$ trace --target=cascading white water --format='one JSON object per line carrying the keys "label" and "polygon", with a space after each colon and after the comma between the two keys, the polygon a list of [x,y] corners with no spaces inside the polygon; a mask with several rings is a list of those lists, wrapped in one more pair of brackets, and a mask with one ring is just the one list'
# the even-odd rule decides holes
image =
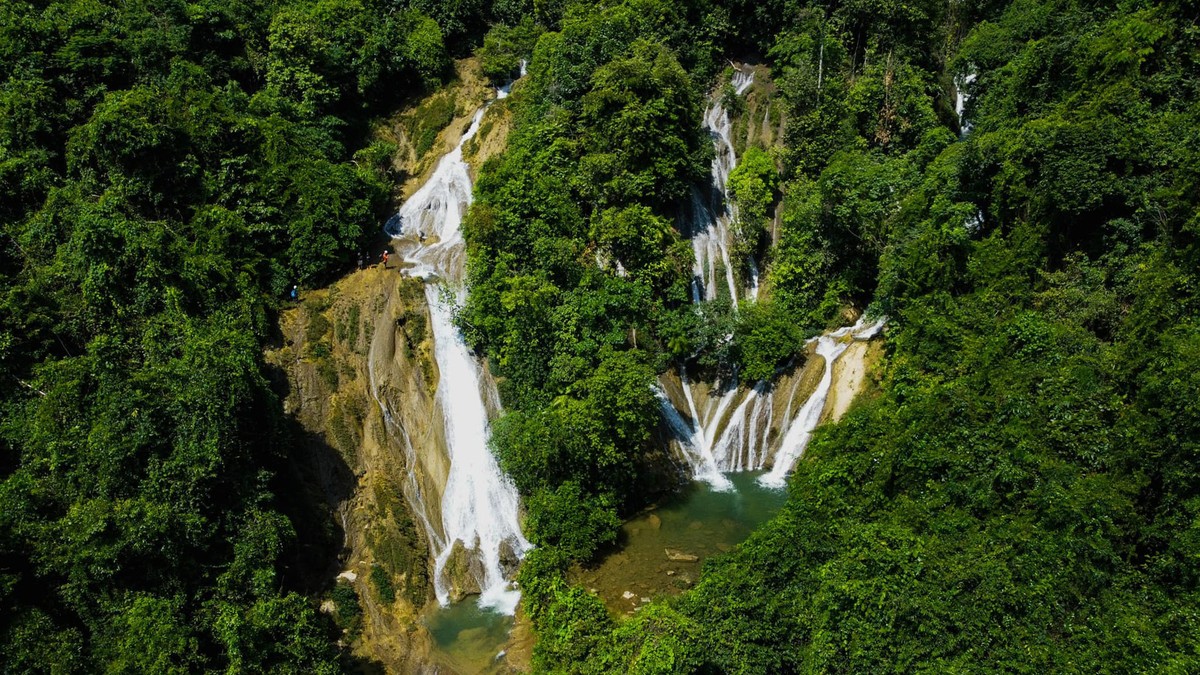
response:
{"label": "cascading white water", "polygon": [[969,133],[971,125],[969,121],[964,117],[966,104],[971,95],[966,90],[976,81],[976,75],[973,71],[964,75],[956,76],[954,80],[956,92],[956,103],[955,107],[960,126],[960,137],[964,137]]}
{"label": "cascading white water", "polygon": [[[477,132],[484,110],[480,109],[475,115],[471,124],[456,147],[440,159],[434,173],[402,206],[397,215],[390,219],[385,227],[386,233],[395,238],[409,237],[403,244],[411,248],[402,251],[405,261],[413,265],[408,274],[427,279],[443,278],[450,284],[459,283],[462,278],[465,250],[461,229],[462,217],[472,198],[472,188],[468,166],[462,157],[463,145]],[[413,236],[417,239],[415,247],[411,245]]]}
{"label": "cascading white water", "polygon": [[881,331],[886,319],[869,322],[861,318],[856,324],[810,339],[807,344],[815,344],[815,354],[823,359],[823,374],[814,391],[796,408],[796,395],[802,381],[795,379],[784,389],[771,390],[766,382],[760,382],[749,388],[731,387],[716,394],[711,392],[704,403],[698,404],[693,390],[697,388],[681,369],[679,391],[682,407],[677,408],[661,388],[656,389],[667,422],[695,479],[708,483],[716,489],[727,489],[731,485],[723,472],[756,471],[771,465],[773,470],[760,481],[766,486],[781,486],[797,459],[802,453],[825,409],[832,383],[832,366],[853,341],[872,339]]}
{"label": "cascading white water", "polygon": [[[723,475],[711,451],[711,443],[706,443],[703,426],[689,424],[671,402],[669,398],[661,388],[655,387],[654,391],[659,400],[665,418],[669,427],[681,444],[690,467],[693,478],[707,483],[715,489],[723,491],[732,489],[732,485],[728,478]],[[685,391],[687,386],[685,380]]]}
{"label": "cascading white water", "polygon": [[[453,323],[453,314],[464,293],[464,247],[460,223],[473,195],[469,169],[462,157],[463,144],[477,132],[484,110],[479,110],[457,146],[442,158],[430,178],[409,198],[384,229],[395,239],[396,249],[410,267],[407,273],[427,280],[426,293],[431,318],[435,357],[438,368],[437,400],[443,419],[449,470],[441,501],[441,534],[431,528],[429,537],[435,555],[434,586],[439,603],[448,604],[450,592],[445,570],[457,541],[482,564],[470,566],[481,590],[480,604],[512,615],[520,596],[504,577],[500,553],[506,545],[518,558],[532,547],[520,531],[518,494],[512,482],[503,474],[488,447],[490,425],[485,402],[499,399],[489,378],[482,377],[480,366]],[[498,97],[508,94],[506,89],[498,91]]]}
{"label": "cascading white water", "polygon": [[[882,328],[883,320],[867,325],[861,320],[856,324],[810,340],[824,361],[824,374],[815,390],[797,410],[793,408],[800,380],[792,381],[786,391],[772,390],[765,381],[750,387],[731,386],[717,391],[703,383],[691,383],[682,367],[674,401],[667,395],[665,378],[656,390],[665,419],[695,479],[706,482],[719,490],[732,488],[724,472],[764,469],[774,459],[773,470],[762,479],[765,485],[780,485],[798,458],[822,415],[832,382],[832,365],[852,340],[872,338]],[[732,241],[730,225],[737,216],[728,200],[727,177],[736,165],[736,157],[730,137],[732,121],[719,100],[714,98],[705,112],[704,127],[709,130],[715,151],[711,169],[712,185],[708,192],[693,190],[691,234],[695,260],[692,294],[695,304],[715,300],[721,291],[720,268],[724,271],[724,282],[731,302],[737,310],[739,297],[730,260]],[[753,83],[753,73],[736,69],[731,84],[737,96],[743,95]],[[751,280],[743,298],[757,300],[759,270],[753,258],[749,262]],[[704,390],[706,395],[698,406],[696,390]],[[785,394],[788,400],[781,408],[778,403]]]}
{"label": "cascading white water", "polygon": [[733,86],[737,95],[740,96],[744,94],[754,82],[754,75],[753,71],[744,71],[740,69],[735,69],[731,79],[731,86]]}
{"label": "cascading white water", "polygon": [[[437,285],[427,285],[426,296],[430,307],[436,359],[439,370],[437,397],[443,416],[450,470],[442,498],[442,524],[446,542],[460,541],[482,560],[483,579],[478,579],[482,592],[479,604],[512,614],[520,595],[510,589],[500,564],[501,546],[507,543],[518,556],[531,547],[520,531],[518,494],[515,487],[501,472],[488,446],[489,423],[482,393],[483,384],[478,364],[452,322],[453,307],[449,297],[440,297]],[[451,543],[436,554],[434,583],[439,602],[446,604],[450,594],[443,573],[453,549]]]}
{"label": "cascading white water", "polygon": [[[715,153],[711,166],[712,188],[708,195],[699,190],[693,190],[691,232],[695,260],[694,265],[693,300],[697,302],[715,300],[718,295],[718,266],[723,267],[725,281],[730,300],[736,308],[739,295],[730,258],[732,239],[730,227],[736,215],[727,197],[727,183],[729,175],[736,165],[736,156],[731,139],[731,122],[727,111],[719,100],[714,100],[705,111],[703,126],[708,130],[713,142]],[[753,74],[735,70],[732,83],[738,96],[742,95],[753,83]],[[751,294],[757,295],[757,274],[753,274]]]}
{"label": "cascading white water", "polygon": [[785,483],[786,477],[804,451],[821,417],[832,383],[832,372],[833,364],[855,339],[868,339],[875,336],[883,328],[883,318],[866,325],[864,316],[855,324],[817,337],[816,354],[824,358],[824,369],[822,377],[816,388],[790,423],[775,456],[772,470],[758,480],[763,486],[782,487]]}
{"label": "cascading white water", "polygon": [[760,382],[745,394],[742,401],[729,417],[723,432],[714,447],[714,454],[721,458],[722,469],[726,471],[758,470],[768,454],[767,440],[772,420],[773,407],[766,391],[766,384]]}

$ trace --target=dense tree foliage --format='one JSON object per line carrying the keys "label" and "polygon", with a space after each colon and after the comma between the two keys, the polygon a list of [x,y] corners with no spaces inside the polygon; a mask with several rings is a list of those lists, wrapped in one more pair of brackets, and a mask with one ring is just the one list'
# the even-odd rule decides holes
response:
{"label": "dense tree foliage", "polygon": [[656,370],[698,330],[699,320],[690,308],[691,251],[675,227],[688,194],[706,177],[712,147],[699,125],[706,81],[688,74],[713,72],[714,44],[688,33],[705,8],[646,0],[598,8],[573,3],[545,33],[523,24],[515,28],[496,27],[487,35],[479,54],[494,77],[512,71],[520,58],[529,58],[528,75],[513,91],[514,128],[506,152],[483,167],[477,185],[477,199],[464,226],[468,242],[470,298],[459,319],[469,339],[489,356],[508,412],[494,426],[493,445],[501,464],[526,497],[528,536],[538,545],[521,572],[528,606],[543,637],[541,650],[569,660],[590,650],[571,625],[602,619],[606,613],[593,596],[568,587],[561,576],[571,560],[586,560],[616,537],[620,514],[671,484],[654,484],[663,472],[650,470],[660,406],[652,390]]}
{"label": "dense tree foliage", "polygon": [[[0,5],[0,664],[6,672],[337,671],[334,625],[302,594],[289,561],[306,524],[287,501],[288,426],[261,360],[277,300],[292,283],[318,284],[341,272],[387,208],[386,146],[364,147],[369,120],[446,78],[452,58],[476,49],[486,76],[502,82],[528,60],[528,76],[514,88],[508,150],[482,167],[466,226],[470,295],[458,321],[498,377],[507,413],[494,424],[493,449],[525,498],[531,551],[520,573],[525,604],[539,636],[534,665],[548,671],[1195,671],[1197,660],[1200,348],[1200,197],[1200,33],[1195,2],[852,2],[629,0],[598,5],[566,1],[215,0],[165,1],[64,0]],[[769,379],[811,333],[868,304],[891,316],[881,394],[817,437],[792,478],[785,510],[733,553],[710,562],[694,591],[615,621],[595,596],[566,582],[566,570],[614,541],[621,516],[669,484],[657,467],[655,373],[680,362],[716,378]],[[700,124],[705,96],[722,78],[726,58],[764,59],[787,115],[783,140],[772,148],[749,146],[730,178],[738,259],[755,252],[765,281],[760,302],[691,304],[692,250],[681,234],[692,189],[707,182],[711,145]],[[334,592],[336,621],[350,629],[362,619],[345,586]],[[970,95],[963,122],[954,111],[959,87]],[[375,592],[395,595],[388,579],[375,574]]]}
{"label": "dense tree foliage", "polygon": [[320,282],[341,271],[381,220],[390,188],[370,161],[354,162],[369,116],[442,79],[449,66],[443,28],[419,8],[353,0],[285,1],[124,2],[63,0],[56,2],[5,2],[0,11],[0,452],[0,668],[6,672],[189,672],[209,669],[242,672],[328,672],[339,669],[331,624],[298,589],[298,572],[284,563],[296,557],[298,529],[323,527],[291,517],[281,472],[290,434],[263,367],[262,348],[271,333],[271,311],[287,286]]}

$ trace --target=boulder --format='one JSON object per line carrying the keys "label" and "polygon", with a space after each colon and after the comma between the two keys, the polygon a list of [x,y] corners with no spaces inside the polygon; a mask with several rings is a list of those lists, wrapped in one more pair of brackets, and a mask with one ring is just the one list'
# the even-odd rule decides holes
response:
{"label": "boulder", "polygon": [[668,559],[675,562],[697,562],[699,558],[697,555],[689,554],[676,549],[665,549],[665,553]]}
{"label": "boulder", "polygon": [[516,576],[520,563],[520,559],[510,541],[506,539],[501,542],[498,549],[499,557],[499,565],[502,573],[505,579],[511,579]]}
{"label": "boulder", "polygon": [[467,549],[461,540],[455,540],[444,568],[444,574],[451,600],[455,602],[459,601],[468,595],[481,593],[479,581],[483,574],[476,575],[475,571],[482,572],[482,565],[477,556]]}

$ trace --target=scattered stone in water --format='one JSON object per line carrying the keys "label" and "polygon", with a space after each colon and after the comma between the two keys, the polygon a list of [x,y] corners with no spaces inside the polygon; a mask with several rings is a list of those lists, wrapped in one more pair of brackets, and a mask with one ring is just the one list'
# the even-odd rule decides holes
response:
{"label": "scattered stone in water", "polygon": [[722,552],[727,552],[731,550],[732,546],[726,543],[717,543],[716,546],[717,549]]}
{"label": "scattered stone in water", "polygon": [[679,562],[695,562],[699,560],[698,556],[675,549],[665,549],[665,554],[669,560]]}
{"label": "scattered stone in water", "polygon": [[641,597],[640,600],[643,603],[648,603],[650,602],[650,598],[648,597]]}
{"label": "scattered stone in water", "polygon": [[630,591],[626,591],[622,594],[622,598],[627,599],[627,600],[635,598],[636,596],[637,595]]}
{"label": "scattered stone in water", "polygon": [[507,579],[515,576],[520,564],[520,558],[514,549],[510,540],[505,539],[500,542],[498,550],[499,554],[499,565],[503,575]]}
{"label": "scattered stone in water", "polygon": [[695,530],[702,529],[704,526],[702,522],[698,521],[694,521],[689,524],[689,529]]}
{"label": "scattered stone in water", "polygon": [[648,523],[652,529],[657,530],[661,528],[661,518],[657,515],[652,513],[648,517]]}
{"label": "scattered stone in water", "polygon": [[676,574],[675,570],[667,570],[666,573],[667,576],[673,576]]}

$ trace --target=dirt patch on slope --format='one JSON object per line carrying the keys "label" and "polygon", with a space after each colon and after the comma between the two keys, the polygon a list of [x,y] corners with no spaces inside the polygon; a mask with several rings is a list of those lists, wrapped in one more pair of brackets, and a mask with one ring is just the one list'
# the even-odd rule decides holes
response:
{"label": "dirt patch on slope", "polygon": [[869,386],[875,386],[878,377],[876,368],[883,355],[882,341],[877,339],[868,341],[854,341],[834,364],[832,373],[833,379],[829,399],[826,405],[825,414],[828,420],[836,422],[841,419],[864,389]]}

